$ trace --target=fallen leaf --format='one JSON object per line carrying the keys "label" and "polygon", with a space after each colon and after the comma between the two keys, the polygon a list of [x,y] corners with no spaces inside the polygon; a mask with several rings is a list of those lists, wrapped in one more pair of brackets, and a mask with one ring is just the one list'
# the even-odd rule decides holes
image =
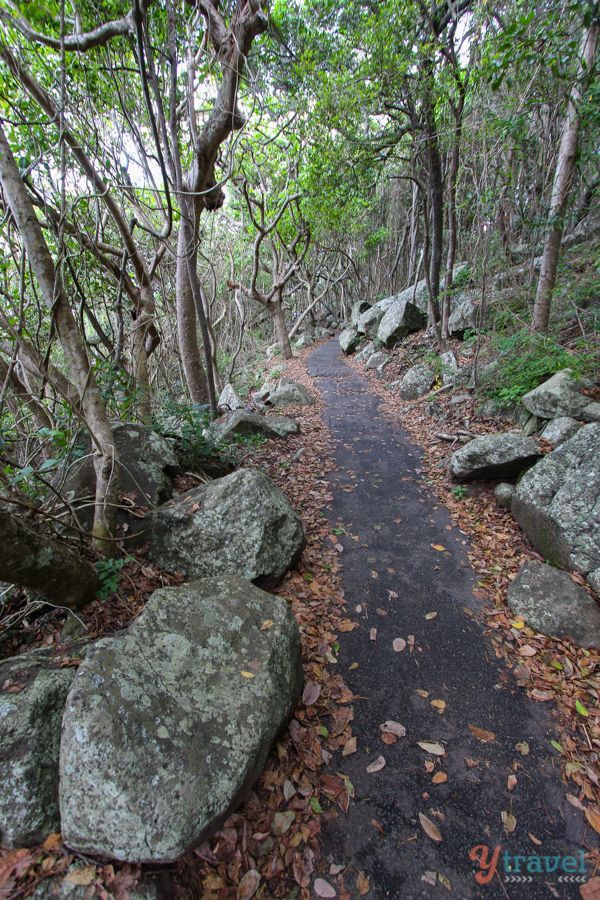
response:
{"label": "fallen leaf", "polygon": [[536,836],[531,833],[527,833],[530,839],[535,845],[540,846],[542,845],[542,841],[536,837]]}
{"label": "fallen leaf", "polygon": [[600,896],[600,876],[595,876],[584,884],[580,886],[580,893],[583,900],[599,900]]}
{"label": "fallen leaf", "polygon": [[446,752],[442,744],[438,742],[432,742],[420,741],[416,743],[426,752],[436,756],[444,756]]}
{"label": "fallen leaf", "polygon": [[357,749],[357,739],[354,735],[346,742],[343,748],[342,752],[342,756],[346,757],[355,753]]}
{"label": "fallen leaf", "polygon": [[[268,630],[272,627],[274,623],[273,620],[267,619],[261,624],[260,629],[262,631]],[[252,872],[256,870],[254,870],[249,870],[249,872]]]}
{"label": "fallen leaf", "polygon": [[44,842],[42,846],[45,851],[52,851],[58,849],[62,844],[62,836],[60,832],[53,832],[48,835]]}
{"label": "fallen leaf", "polygon": [[313,890],[317,897],[322,898],[335,898],[337,895],[336,891],[328,882],[321,878],[319,878],[314,881]]}
{"label": "fallen leaf", "polygon": [[365,896],[369,892],[370,888],[370,883],[368,878],[361,870],[357,876],[356,883],[356,887],[358,891],[360,896]]}
{"label": "fallen leaf", "polygon": [[417,689],[416,691],[418,695],[424,699],[428,697],[429,696],[429,692],[425,690],[421,689]]}
{"label": "fallen leaf", "polygon": [[422,813],[419,813],[420,824],[425,832],[434,842],[442,842],[442,836],[440,831],[436,825],[426,816]]}
{"label": "fallen leaf", "polygon": [[370,640],[372,641],[376,641],[377,637],[377,629],[373,627],[373,628],[370,629]]}
{"label": "fallen leaf", "polygon": [[525,644],[518,651],[520,656],[527,657],[532,657],[537,654],[537,650],[533,647],[531,645]]}
{"label": "fallen leaf", "polygon": [[600,811],[597,807],[593,806],[588,806],[585,810],[585,817],[588,822],[593,829],[598,833],[600,833]]}
{"label": "fallen leaf", "polygon": [[397,737],[404,737],[406,734],[406,728],[401,724],[395,721],[391,720],[387,720],[386,722],[379,726],[381,731],[385,732],[389,732]]}
{"label": "fallen leaf", "polygon": [[406,641],[402,638],[396,638],[393,642],[393,648],[395,652],[400,652],[404,650],[406,646]]}
{"label": "fallen leaf", "polygon": [[496,738],[494,733],[478,727],[471,724],[468,725],[469,730],[477,739],[483,743],[489,743],[494,742]]}
{"label": "fallen leaf", "polygon": [[275,813],[271,826],[271,831],[276,836],[281,836],[287,832],[295,820],[295,813],[292,809],[285,811]]}
{"label": "fallen leaf", "polygon": [[435,699],[431,701],[431,706],[437,709],[441,713],[443,713],[446,707],[446,702],[441,699]]}
{"label": "fallen leaf", "polygon": [[96,865],[86,865],[74,869],[66,875],[64,880],[72,884],[83,886],[90,886],[96,879]]}
{"label": "fallen leaf", "polygon": [[432,779],[432,783],[437,784],[441,784],[447,781],[448,777],[447,773],[441,771],[437,771],[434,775]]}
{"label": "fallen leaf", "polygon": [[438,873],[438,880],[448,891],[452,891],[452,885],[448,877],[442,873]]}
{"label": "fallen leaf", "polygon": [[379,756],[378,758],[367,767],[366,771],[370,774],[376,773],[384,768],[386,764],[385,758],[383,756]]}
{"label": "fallen leaf", "polygon": [[257,870],[251,869],[244,874],[239,883],[237,891],[237,900],[250,900],[254,896],[260,885],[260,875]]}
{"label": "fallen leaf", "polygon": [[358,667],[359,669],[359,665],[357,662],[353,662],[349,667],[349,671],[352,671],[357,669]]}
{"label": "fallen leaf", "polygon": [[432,548],[439,552],[445,552],[447,548],[444,546],[440,544],[431,544]]}
{"label": "fallen leaf", "polygon": [[434,871],[426,870],[421,877],[421,881],[426,883],[435,888],[437,877],[437,873]]}
{"label": "fallen leaf", "polygon": [[530,748],[527,742],[522,741],[515,744],[515,749],[522,755],[528,755],[530,751]]}
{"label": "fallen leaf", "polygon": [[431,611],[433,612],[428,612],[425,616],[426,621],[427,620],[431,620],[437,617],[437,612],[435,611]]}
{"label": "fallen leaf", "polygon": [[254,679],[255,675],[251,672],[243,670],[242,670],[240,674],[245,678],[250,679]]}
{"label": "fallen leaf", "polygon": [[507,787],[508,791],[512,792],[517,784],[517,777],[513,774],[512,774],[508,776],[507,781]]}
{"label": "fallen leaf", "polygon": [[585,705],[577,698],[575,705],[576,710],[581,716],[586,718],[589,717],[589,712]]}
{"label": "fallen leaf", "polygon": [[309,680],[305,684],[302,697],[303,702],[307,707],[313,705],[319,697],[321,693],[321,685]]}
{"label": "fallen leaf", "polygon": [[502,811],[501,816],[504,829],[507,834],[511,834],[515,830],[516,826],[516,818],[511,812],[507,811]]}
{"label": "fallen leaf", "polygon": [[424,763],[425,770],[429,773],[433,772],[435,768],[435,764],[434,761],[430,760],[426,760]]}

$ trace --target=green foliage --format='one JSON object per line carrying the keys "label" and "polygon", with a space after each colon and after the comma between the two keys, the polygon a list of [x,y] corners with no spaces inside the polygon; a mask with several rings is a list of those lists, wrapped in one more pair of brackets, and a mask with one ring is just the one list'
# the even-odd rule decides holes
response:
{"label": "green foliage", "polygon": [[485,395],[498,403],[499,407],[508,407],[518,402],[522,396],[562,369],[570,368],[577,377],[589,374],[594,370],[596,360],[594,354],[588,350],[583,342],[574,351],[570,351],[561,346],[554,336],[536,334],[526,329],[521,329],[513,334],[495,337],[494,343],[499,353],[498,368],[494,370],[493,379],[487,384],[483,385]]}
{"label": "green foliage", "polygon": [[167,399],[160,405],[160,411],[154,418],[153,427],[160,433],[167,436],[175,436],[180,440],[182,464],[187,468],[191,468],[212,457],[219,453],[223,449],[211,435],[209,427],[211,422],[210,411],[206,405],[183,403]]}
{"label": "green foliage", "polygon": [[111,596],[117,591],[120,580],[120,574],[125,565],[132,561],[132,557],[127,556],[119,559],[106,559],[98,560],[95,565],[99,578],[99,583],[98,598],[103,601],[107,600]]}
{"label": "green foliage", "polygon": [[468,489],[461,485],[460,485],[453,488],[451,492],[456,499],[461,500],[468,496]]}

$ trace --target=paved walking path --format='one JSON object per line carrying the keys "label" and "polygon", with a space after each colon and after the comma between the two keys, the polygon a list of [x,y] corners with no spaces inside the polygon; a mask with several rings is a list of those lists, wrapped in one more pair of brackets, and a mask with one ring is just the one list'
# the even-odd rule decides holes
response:
{"label": "paved walking path", "polygon": [[[420,448],[378,411],[378,401],[361,378],[340,357],[336,340],[319,346],[308,359],[309,370],[327,403],[326,415],[335,441],[337,469],[332,476],[332,525],[343,525],[343,584],[350,614],[361,627],[340,636],[339,666],[355,696],[353,730],[359,741],[356,754],[332,761],[332,769],[348,774],[357,794],[349,812],[326,825],[321,843],[328,862],[354,866],[369,876],[371,888],[368,898],[449,897],[444,881],[422,881],[424,873],[439,873],[450,881],[454,897],[579,897],[579,885],[559,881],[557,875],[534,874],[528,883],[509,882],[498,859],[498,874],[489,885],[479,886],[473,877],[477,865],[469,860],[470,848],[482,844],[520,855],[577,854],[585,829],[583,819],[567,802],[551,740],[554,736],[548,707],[530,700],[495,653],[481,626],[466,614],[464,608],[478,609],[472,594],[474,575],[467,562],[465,538],[455,526],[422,477]],[[406,727],[406,736],[390,747],[381,742],[379,725],[391,719]],[[442,842],[436,844],[422,829],[418,813],[424,814],[441,830]],[[437,759],[417,746],[417,741],[442,742],[447,754]],[[392,641],[414,635],[414,648],[395,653]],[[448,775],[446,783],[433,784],[426,760]],[[469,730],[470,725],[494,733],[495,740],[483,743]],[[517,825],[511,835],[504,833],[502,811],[513,814]],[[382,754],[386,761],[385,769],[369,775],[365,768]],[[443,715],[430,704],[433,699],[446,701]],[[523,756],[514,745],[526,741],[531,751]],[[506,785],[511,773],[519,779],[511,794]],[[447,547],[443,553],[432,548],[432,543]]]}

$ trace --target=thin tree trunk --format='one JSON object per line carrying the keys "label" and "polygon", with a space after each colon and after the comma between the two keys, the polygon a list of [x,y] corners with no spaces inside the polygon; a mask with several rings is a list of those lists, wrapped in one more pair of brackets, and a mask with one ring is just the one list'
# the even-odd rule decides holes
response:
{"label": "thin tree trunk", "polygon": [[[197,333],[196,310],[187,265],[185,230],[182,222],[179,230],[177,250],[176,283],[177,323],[178,339],[182,363],[191,400],[196,404],[208,404],[209,398],[206,376],[201,360]],[[194,265],[196,258],[194,253]]]}
{"label": "thin tree trunk", "polygon": [[114,535],[118,490],[118,473],[116,467],[116,454],[111,426],[107,416],[105,405],[87,356],[86,348],[46,243],[31,200],[23,182],[4,132],[0,124],[0,183],[18,229],[33,272],[40,286],[44,300],[53,315],[66,362],[78,392],[83,412],[95,445],[94,462],[96,473],[96,497],[93,530],[93,540],[98,549],[108,553],[114,552],[114,545],[109,539]]}
{"label": "thin tree trunk", "polygon": [[270,309],[273,320],[274,330],[275,336],[281,349],[284,359],[292,359],[292,352],[280,299],[276,298],[270,303]]}
{"label": "thin tree trunk", "polygon": [[580,48],[581,61],[576,81],[572,88],[563,125],[550,203],[548,228],[545,239],[541,270],[537,288],[533,312],[533,329],[538,332],[545,332],[548,328],[552,297],[555,284],[567,203],[574,175],[580,119],[579,106],[584,85],[589,78],[593,68],[598,38],[598,24],[595,22],[584,31]]}
{"label": "thin tree trunk", "polygon": [[0,556],[0,579],[33,590],[54,604],[71,608],[78,608],[95,599],[98,587],[98,575],[95,567],[78,552],[70,549],[51,535],[36,528],[22,517],[15,515],[13,510],[4,504],[0,504],[0,542],[3,550]]}
{"label": "thin tree trunk", "polygon": [[2,386],[7,382],[9,390],[19,402],[28,408],[38,429],[45,428],[54,428],[54,423],[48,412],[40,401],[29,393],[26,387],[20,380],[12,365],[6,363],[4,359],[0,356],[0,379]]}

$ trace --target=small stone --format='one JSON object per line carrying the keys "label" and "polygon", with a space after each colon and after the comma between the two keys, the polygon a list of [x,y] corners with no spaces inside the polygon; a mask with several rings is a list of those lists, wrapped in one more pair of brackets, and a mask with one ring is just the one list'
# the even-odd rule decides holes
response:
{"label": "small stone", "polygon": [[400,383],[399,392],[401,398],[407,400],[417,399],[427,394],[432,386],[435,382],[435,374],[431,368],[425,364],[416,364],[407,371]]}
{"label": "small stone", "polygon": [[494,490],[494,494],[499,506],[506,509],[510,509],[514,492],[514,485],[504,482],[498,484]]}
{"label": "small stone", "polygon": [[376,370],[381,372],[385,366],[390,362],[390,355],[382,351],[378,351],[371,355],[367,361],[365,367],[368,370]]}
{"label": "small stone", "polygon": [[558,446],[571,437],[582,427],[582,423],[568,416],[561,416],[550,421],[546,426],[541,433],[541,438],[547,441],[554,446]]}
{"label": "small stone", "polygon": [[600,608],[585,589],[575,584],[566,573],[543,563],[532,561],[524,564],[517,576],[508,588],[507,601],[514,613],[520,616],[533,628],[543,634],[558,638],[569,637],[579,646],[598,649],[600,645]]}

